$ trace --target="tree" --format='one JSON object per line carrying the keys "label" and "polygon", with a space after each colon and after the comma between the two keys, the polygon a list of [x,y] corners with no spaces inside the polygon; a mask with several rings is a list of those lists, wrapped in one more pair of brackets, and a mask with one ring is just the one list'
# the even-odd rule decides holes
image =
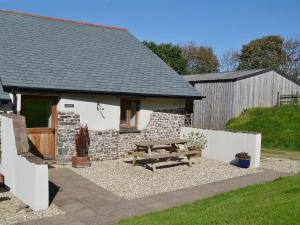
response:
{"label": "tree", "polygon": [[178,45],[174,45],[170,43],[162,44],[157,44],[151,41],[143,41],[144,45],[148,47],[151,50],[178,73],[180,74],[184,74],[186,73],[187,61],[185,57],[183,56],[181,48]]}
{"label": "tree", "polygon": [[243,46],[240,57],[240,63],[238,67],[239,70],[248,69],[259,69],[263,68],[278,69],[283,65],[287,63],[287,56],[284,50],[284,39],[279,36],[267,36],[262,38],[251,41],[249,44]]}
{"label": "tree", "polygon": [[182,50],[184,55],[187,59],[188,62],[187,67],[187,73],[190,74],[207,73],[214,72],[218,72],[219,63],[218,59],[214,53],[213,49],[210,47],[202,46],[198,46],[192,42],[182,47]]}
{"label": "tree", "polygon": [[283,46],[286,57],[286,61],[287,63],[281,66],[280,70],[291,78],[300,80],[300,40],[287,40],[286,42],[285,40],[284,46]]}
{"label": "tree", "polygon": [[240,61],[240,55],[238,51],[232,51],[228,50],[230,51],[225,52],[220,61],[221,61],[221,71],[236,71],[238,69]]}

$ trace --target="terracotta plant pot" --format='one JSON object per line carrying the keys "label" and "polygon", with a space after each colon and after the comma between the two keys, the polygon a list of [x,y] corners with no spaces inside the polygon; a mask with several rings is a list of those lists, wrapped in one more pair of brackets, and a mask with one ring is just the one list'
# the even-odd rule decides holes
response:
{"label": "terracotta plant pot", "polygon": [[193,156],[196,157],[201,157],[202,155],[202,150],[200,148],[194,147],[188,147],[188,151],[192,151],[197,150],[195,151],[200,151],[200,153]]}
{"label": "terracotta plant pot", "polygon": [[4,177],[1,173],[0,176],[0,188],[4,186]]}
{"label": "terracotta plant pot", "polygon": [[89,166],[91,165],[90,161],[90,157],[88,156],[73,156],[71,160],[72,162],[72,166],[76,168],[90,167]]}

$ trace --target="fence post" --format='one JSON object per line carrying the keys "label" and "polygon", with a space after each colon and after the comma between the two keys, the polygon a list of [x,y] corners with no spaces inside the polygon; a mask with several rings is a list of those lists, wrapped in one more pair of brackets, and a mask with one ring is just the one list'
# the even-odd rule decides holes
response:
{"label": "fence post", "polygon": [[297,90],[296,95],[296,104],[299,104],[299,92]]}
{"label": "fence post", "polygon": [[277,105],[280,105],[280,92],[278,92],[277,95]]}

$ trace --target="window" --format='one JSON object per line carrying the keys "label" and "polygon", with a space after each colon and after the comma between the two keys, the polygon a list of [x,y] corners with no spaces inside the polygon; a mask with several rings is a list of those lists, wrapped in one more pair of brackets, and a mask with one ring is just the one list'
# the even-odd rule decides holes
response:
{"label": "window", "polygon": [[51,99],[43,98],[25,98],[25,96],[23,100],[22,98],[22,104],[21,108],[22,110],[21,114],[26,117],[26,122],[27,128],[38,128],[42,127],[47,128],[51,128],[52,114],[51,116],[52,105],[52,101]]}
{"label": "window", "polygon": [[121,107],[120,124],[121,128],[136,128],[137,130],[138,124],[138,117],[139,105],[139,101],[137,100],[121,100],[121,104],[120,102]]}
{"label": "window", "polygon": [[193,113],[193,100],[185,100],[185,110],[186,112],[185,113],[189,114]]}

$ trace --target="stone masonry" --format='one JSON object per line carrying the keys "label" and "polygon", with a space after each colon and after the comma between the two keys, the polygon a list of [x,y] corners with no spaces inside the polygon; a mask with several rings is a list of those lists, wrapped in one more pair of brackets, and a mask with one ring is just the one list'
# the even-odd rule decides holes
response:
{"label": "stone masonry", "polygon": [[[184,123],[183,109],[176,110],[169,110],[155,111],[151,114],[149,123],[146,128],[141,131],[133,133],[121,133],[116,130],[109,130],[101,131],[89,130],[90,140],[89,155],[94,160],[98,160],[115,159],[119,157],[124,157],[127,155],[128,151],[134,148],[134,142],[140,140],[154,140],[161,139],[178,138],[180,133],[180,128]],[[64,113],[59,111],[58,118],[58,128],[57,161],[60,163],[66,163],[70,162],[71,157],[75,155],[75,135],[80,127],[80,116],[72,112]]]}
{"label": "stone masonry", "polygon": [[89,155],[94,159],[102,160],[107,159],[114,159],[118,158],[118,150],[119,132],[115,130],[108,130],[104,131],[90,131],[90,140]]}
{"label": "stone masonry", "polygon": [[75,156],[75,135],[78,130],[79,130],[80,126],[80,117],[78,114],[72,113],[64,113],[60,112],[58,115],[58,119],[57,138],[57,161],[61,163],[65,163],[70,161],[70,159],[74,154]]}
{"label": "stone masonry", "polygon": [[135,147],[133,143],[140,140],[158,140],[164,139],[179,138],[180,134],[180,127],[184,125],[184,118],[183,109],[179,109],[177,110],[170,110],[156,111],[151,114],[149,123],[146,128],[139,133],[128,133],[120,134],[119,143],[119,156],[126,156],[128,151],[133,149]]}

